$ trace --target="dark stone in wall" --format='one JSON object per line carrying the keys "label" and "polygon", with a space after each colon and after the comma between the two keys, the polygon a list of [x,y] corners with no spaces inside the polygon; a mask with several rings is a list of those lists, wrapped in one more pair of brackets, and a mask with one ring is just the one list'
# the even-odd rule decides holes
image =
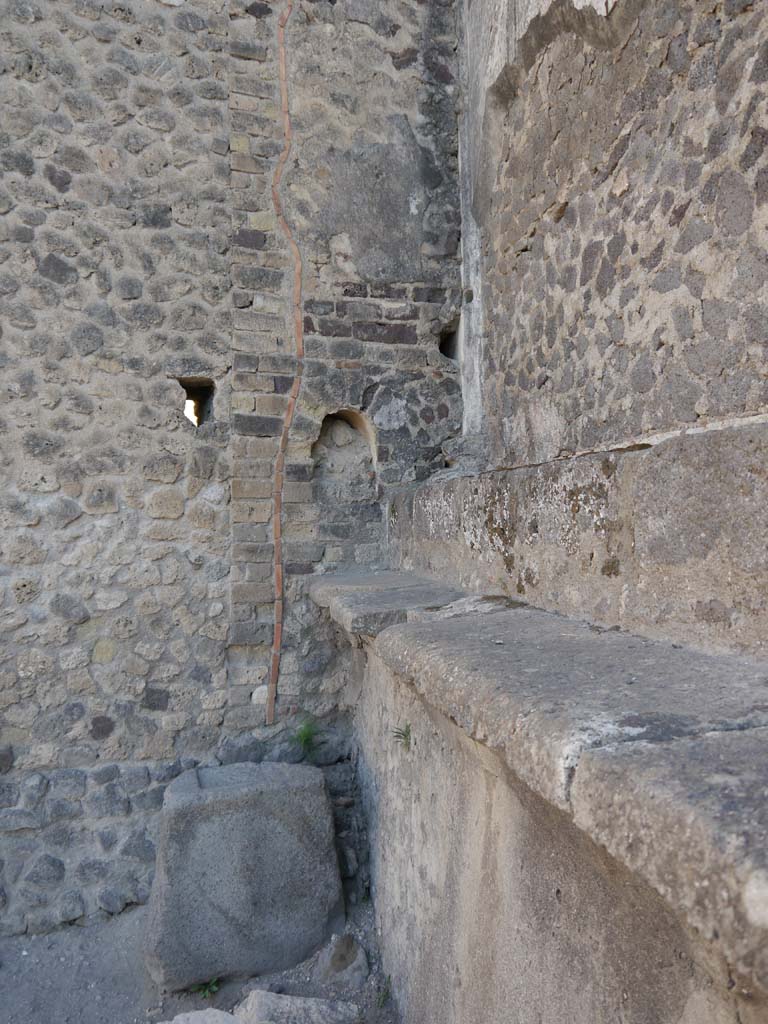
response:
{"label": "dark stone in wall", "polygon": [[38,270],[41,275],[58,284],[66,285],[72,283],[78,279],[78,273],[75,267],[72,266],[55,254],[50,253],[39,262]]}

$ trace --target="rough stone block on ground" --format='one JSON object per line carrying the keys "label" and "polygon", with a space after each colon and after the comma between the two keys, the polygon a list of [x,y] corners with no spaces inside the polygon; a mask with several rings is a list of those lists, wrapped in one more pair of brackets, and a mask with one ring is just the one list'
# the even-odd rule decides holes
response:
{"label": "rough stone block on ground", "polygon": [[336,982],[357,989],[362,988],[370,972],[368,961],[365,951],[355,940],[352,935],[335,936],[329,945],[324,948],[319,955],[314,970],[314,978],[319,983]]}
{"label": "rough stone block on ground", "polygon": [[273,994],[265,991],[256,990],[251,992],[244,1002],[236,1008],[235,1015],[239,1024],[359,1024],[362,1014],[356,1005],[345,1002]]}
{"label": "rough stone block on ground", "polygon": [[147,929],[146,958],[150,975],[164,989],[178,990],[219,977],[262,974],[290,968],[312,954],[343,924],[343,904],[330,805],[321,771],[310,766],[249,763],[194,770],[179,777],[166,791],[159,839],[157,865]]}

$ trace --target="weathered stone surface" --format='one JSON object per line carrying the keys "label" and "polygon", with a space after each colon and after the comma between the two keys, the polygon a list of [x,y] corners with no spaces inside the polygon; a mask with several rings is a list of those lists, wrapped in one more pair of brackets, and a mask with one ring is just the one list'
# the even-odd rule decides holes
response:
{"label": "weathered stone surface", "polygon": [[728,726],[694,738],[682,738],[656,745],[641,741],[582,752],[571,794],[575,822],[630,868],[648,880],[678,910],[708,939],[716,939],[728,949],[729,959],[740,972],[758,978],[764,986],[768,980],[768,784],[768,728],[728,731]]}
{"label": "weathered stone surface", "polygon": [[358,1024],[362,1019],[358,1008],[353,1004],[337,1001],[274,994],[269,992],[257,990],[252,992],[235,1010],[235,1018],[243,1024]]}
{"label": "weathered stone surface", "polygon": [[498,593],[544,608],[660,638],[687,641],[710,649],[764,654],[768,613],[763,598],[768,582],[768,569],[762,537],[767,529],[768,479],[762,467],[768,458],[768,425],[756,422],[669,438],[643,450],[609,452],[517,469],[436,480],[397,498],[390,517],[395,556],[404,566],[477,591]]}
{"label": "weathered stone surface", "polygon": [[[357,718],[362,751],[362,773],[371,830],[374,895],[383,956],[403,1019],[451,1024],[508,1024],[513,1011],[521,1022],[613,1024],[617,1015],[634,1024],[662,1021],[677,1024],[762,1024],[766,1014],[766,999],[753,980],[739,982],[710,942],[683,925],[668,903],[640,878],[604,852],[563,814],[536,796],[510,772],[502,752],[491,752],[479,733],[473,740],[372,654],[362,687]],[[668,848],[690,820],[681,807],[681,816],[666,829],[638,835],[632,824],[625,838],[651,859],[659,842]],[[410,724],[411,742],[408,751],[392,737],[393,726]],[[645,758],[654,756],[653,745],[642,744]],[[700,849],[691,855],[700,863],[708,856]],[[466,827],[455,826],[459,815]]]}
{"label": "weathered stone surface", "polygon": [[[102,7],[78,0],[0,1],[7,55],[0,81],[2,111],[0,215],[4,466],[0,602],[4,660],[0,669],[0,750],[13,749],[0,763],[18,786],[28,773],[72,768],[88,772],[88,792],[53,796],[38,809],[3,807],[0,827],[9,834],[29,830],[52,857],[65,836],[77,864],[113,846],[110,876],[99,883],[62,879],[54,899],[78,884],[88,917],[141,895],[152,864],[122,850],[144,828],[151,843],[164,783],[98,792],[91,768],[106,763],[162,771],[175,760],[238,759],[265,719],[266,671],[279,596],[283,615],[279,713],[297,707],[319,718],[336,713],[340,685],[330,633],[304,599],[306,579],[322,568],[383,563],[386,527],[381,492],[401,482],[425,478],[443,462],[442,444],[457,431],[462,409],[457,369],[436,352],[442,307],[459,297],[455,100],[444,89],[457,81],[455,12],[443,4],[313,5],[308,15],[296,5],[285,27],[294,181],[280,196],[302,258],[303,378],[298,382],[293,249],[283,231],[270,186],[286,140],[278,76],[278,12],[276,4],[140,0]],[[274,464],[293,390],[299,394],[284,456],[282,525],[284,594],[274,592]],[[0,910],[0,928],[24,929],[29,900],[20,883],[2,879],[8,905]],[[248,756],[297,756],[294,741],[263,732]],[[183,417],[187,392],[213,385],[197,427]],[[349,747],[336,739],[315,750],[319,761],[336,761]]]}
{"label": "weathered stone surface", "polygon": [[[440,0],[294,4],[284,28],[289,110],[280,103],[277,5],[188,0],[180,12],[150,0],[101,7],[81,0],[4,1],[0,223],[4,466],[1,554],[0,751],[0,770],[9,776],[0,822],[14,864],[48,855],[66,865],[41,908],[19,872],[3,867],[0,928],[54,927],[62,898],[76,889],[88,916],[145,899],[157,815],[167,781],[200,760],[303,756],[287,718],[293,708],[330,716],[354,689],[328,623],[306,601],[308,578],[339,566],[386,565],[389,536],[405,537],[406,501],[384,512],[390,488],[418,483],[467,453],[496,474],[432,493],[404,560],[413,568],[594,620],[724,648],[761,651],[766,633],[764,531],[766,261],[765,12],[759,4],[729,0],[712,10],[695,3],[474,0],[457,6]],[[406,591],[349,604],[348,626],[376,631],[395,620],[431,617],[435,593]],[[283,611],[278,737],[261,730],[276,611]],[[36,793],[34,778],[66,768],[85,772],[84,791]],[[198,427],[183,418],[185,387],[215,385]],[[291,148],[278,219],[270,186],[285,144],[285,113],[291,120]],[[348,754],[341,735],[314,751],[323,764]],[[108,861],[108,876],[77,875],[81,863]],[[274,566],[278,505],[283,565]],[[455,441],[465,404],[464,427],[482,436]],[[305,358],[298,360],[297,312],[302,318]],[[456,111],[465,119],[459,162]],[[698,436],[662,440],[685,427]]]}
{"label": "weathered stone surface", "polygon": [[310,596],[318,606],[329,609],[330,616],[350,633],[375,636],[388,626],[407,621],[409,611],[448,604],[463,597],[463,590],[406,573],[380,572],[364,574],[360,573],[336,574],[313,583],[309,589]]}
{"label": "weathered stone surface", "polygon": [[[752,255],[761,220],[756,203],[758,181],[749,167],[759,125],[757,85],[740,72],[737,51],[750,13],[730,10],[718,33],[707,32],[707,15],[694,4],[620,3],[607,20],[552,6],[511,2],[475,4],[467,18],[469,97],[465,112],[474,215],[488,237],[481,272],[488,335],[483,340],[482,402],[491,463],[506,466],[545,462],[562,454],[636,444],[645,435],[723,417],[743,417],[765,408],[753,371],[755,326],[749,308],[765,302],[765,266]],[[537,83],[544,65],[556,84],[556,100],[543,123]],[[585,89],[569,70],[586,58],[596,87]],[[588,127],[576,141],[565,141],[568,126],[584,120]],[[761,39],[766,27],[763,16],[750,24]],[[543,163],[529,157],[541,147]],[[620,96],[619,107],[605,101]]]}
{"label": "weathered stone surface", "polygon": [[[101,762],[162,766],[181,756],[209,754],[221,736],[227,689],[225,658],[230,534],[226,487],[229,475],[225,410],[203,438],[183,417],[182,389],[170,379],[183,361],[199,375],[222,381],[231,362],[226,238],[231,222],[226,166],[211,140],[224,132],[229,95],[201,96],[228,77],[217,10],[205,0],[189,0],[190,15],[206,16],[204,27],[175,24],[175,12],[151,0],[101,7],[73,0],[25,5],[1,0],[3,26],[1,247],[2,355],[4,445],[0,595],[3,660],[0,669],[0,777],[22,787],[27,776],[79,769],[89,790],[53,787],[36,806],[3,807],[0,930],[24,931],[29,912],[37,931],[98,912],[101,889],[115,890],[110,909],[140,901],[153,865],[114,851],[106,881],[80,881],[74,873],[79,862],[102,854],[99,833],[112,826],[120,843],[153,818],[144,789],[99,795],[91,768]],[[7,867],[17,837],[66,864],[66,876],[48,882],[45,918],[33,906],[31,887]],[[161,458],[177,467],[173,479],[182,496],[185,522],[148,515],[146,498],[158,489],[150,469]],[[164,709],[142,701],[148,685],[162,687],[170,696]],[[204,463],[207,483],[223,490],[202,494],[197,482]],[[185,295],[200,297],[189,314]],[[161,510],[178,514],[178,499]]]}
{"label": "weathered stone surface", "polygon": [[369,975],[369,964],[365,951],[356,941],[353,936],[348,934],[335,937],[327,947],[321,951],[314,968],[314,978],[319,983],[333,982],[356,989],[362,988]]}
{"label": "weathered stone surface", "polygon": [[[376,657],[414,690],[424,702],[502,760],[535,794],[571,815],[585,832],[658,890],[689,923],[715,942],[724,955],[768,988],[768,915],[763,915],[766,785],[761,757],[768,734],[768,707],[764,699],[766,668],[762,662],[747,658],[710,656],[592,626],[522,606],[512,610],[467,613],[448,604],[432,620],[393,626],[379,634],[374,643]],[[373,574],[371,593],[398,586],[397,574],[389,573],[385,581]],[[685,840],[673,826],[673,820],[685,821]],[[359,595],[362,582],[354,580],[348,592]]]}
{"label": "weathered stone surface", "polygon": [[147,514],[153,518],[170,519],[179,519],[184,513],[184,497],[181,491],[175,488],[164,488],[153,493],[149,498],[147,504]]}
{"label": "weathered stone surface", "polygon": [[583,749],[612,742],[652,738],[659,741],[700,734],[723,727],[742,728],[768,725],[768,711],[761,700],[766,671],[760,663],[745,658],[709,656],[611,631],[601,631],[582,623],[522,607],[517,610],[454,616],[433,622],[392,627],[379,636],[376,650],[391,667],[411,680],[427,699],[454,715],[471,733],[481,735],[490,746],[504,750],[521,778],[557,806],[567,806],[572,771]]}
{"label": "weathered stone surface", "polygon": [[154,979],[165,988],[179,989],[217,977],[268,972],[295,965],[315,950],[344,918],[330,807],[321,771],[305,766],[237,764],[219,768],[204,768],[183,775],[167,789],[158,844],[158,859],[147,937],[147,964]]}

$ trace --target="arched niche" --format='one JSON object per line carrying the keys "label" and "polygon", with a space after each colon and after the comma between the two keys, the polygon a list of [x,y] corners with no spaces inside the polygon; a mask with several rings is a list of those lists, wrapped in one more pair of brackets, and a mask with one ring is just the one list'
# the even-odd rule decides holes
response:
{"label": "arched niche", "polygon": [[320,486],[324,484],[350,500],[376,500],[375,432],[373,427],[364,414],[352,409],[342,409],[324,417],[318,438],[311,449],[314,466],[313,480]]}

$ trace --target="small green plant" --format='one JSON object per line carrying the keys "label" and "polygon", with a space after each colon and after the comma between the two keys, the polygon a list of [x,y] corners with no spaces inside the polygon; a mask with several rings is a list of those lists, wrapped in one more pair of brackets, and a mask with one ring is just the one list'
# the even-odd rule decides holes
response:
{"label": "small green plant", "polygon": [[388,975],[385,980],[384,983],[377,996],[377,1005],[379,1009],[383,1009],[391,999],[391,976]]}
{"label": "small green plant", "polygon": [[220,985],[219,979],[215,978],[207,982],[198,985],[192,988],[192,992],[199,995],[205,999],[211,999],[219,989]]}
{"label": "small green plant", "polygon": [[305,756],[308,756],[314,749],[319,731],[318,725],[310,719],[306,719],[296,731],[295,738],[302,750]]}
{"label": "small green plant", "polygon": [[396,741],[401,744],[406,751],[409,751],[411,746],[411,724],[407,722],[405,726],[396,728],[393,731],[393,735]]}

